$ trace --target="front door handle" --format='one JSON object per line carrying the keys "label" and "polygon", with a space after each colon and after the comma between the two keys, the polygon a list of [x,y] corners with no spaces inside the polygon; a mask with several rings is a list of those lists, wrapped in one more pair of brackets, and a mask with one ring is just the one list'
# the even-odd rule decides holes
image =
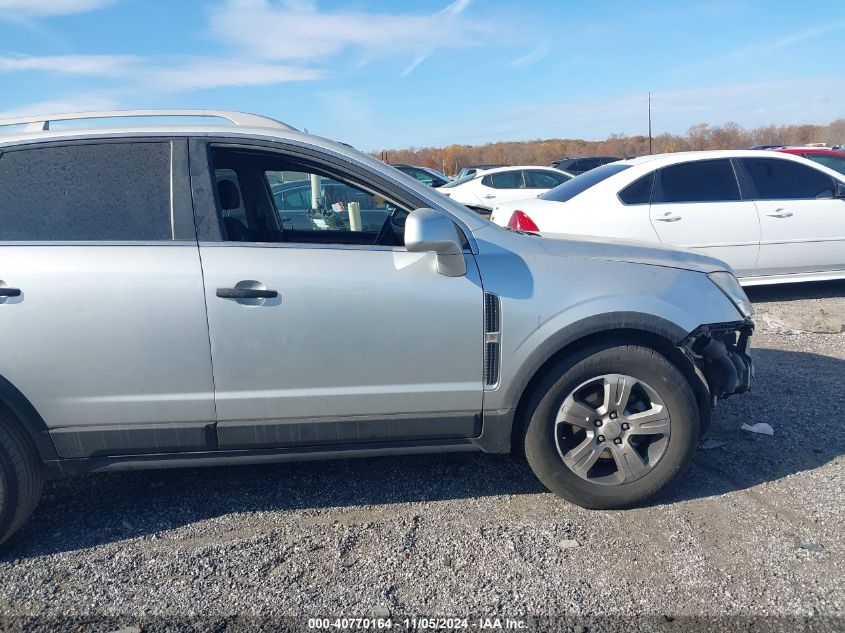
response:
{"label": "front door handle", "polygon": [[244,288],[218,288],[216,292],[217,297],[228,299],[272,299],[278,297],[278,292],[274,290]]}
{"label": "front door handle", "polygon": [[669,211],[662,216],[654,218],[658,221],[665,222],[674,222],[678,221],[682,219],[682,217],[674,214]]}
{"label": "front door handle", "polygon": [[482,196],[486,199],[492,199],[496,198],[496,195],[492,194],[488,194],[484,196]]}
{"label": "front door handle", "polygon": [[18,297],[22,294],[20,289],[18,288],[4,287],[0,287],[0,297]]}
{"label": "front door handle", "polygon": [[775,218],[783,218],[792,217],[793,213],[782,208],[779,208],[774,211],[766,214],[767,216]]}

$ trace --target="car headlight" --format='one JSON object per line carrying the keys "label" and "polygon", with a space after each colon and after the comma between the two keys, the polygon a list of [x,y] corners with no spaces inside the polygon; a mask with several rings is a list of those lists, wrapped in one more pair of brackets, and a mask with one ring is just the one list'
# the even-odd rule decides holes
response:
{"label": "car headlight", "polygon": [[745,318],[749,318],[755,314],[754,308],[743,289],[736,278],[732,273],[725,271],[721,271],[707,274],[710,279],[733,303]]}

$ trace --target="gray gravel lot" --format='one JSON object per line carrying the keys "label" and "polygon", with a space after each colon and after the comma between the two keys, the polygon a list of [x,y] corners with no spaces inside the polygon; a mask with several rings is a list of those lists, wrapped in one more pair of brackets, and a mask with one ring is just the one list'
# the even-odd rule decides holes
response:
{"label": "gray gravel lot", "polygon": [[[236,630],[228,616],[327,615],[566,616],[580,619],[668,614],[681,623],[686,616],[742,616],[750,631],[785,623],[784,630],[799,630],[806,622],[820,630],[836,630],[845,623],[845,351],[845,335],[788,332],[761,321],[754,339],[757,380],[752,394],[724,402],[715,412],[708,450],[699,450],[693,468],[679,487],[651,507],[621,512],[586,511],[550,495],[538,484],[524,462],[507,456],[445,455],[262,466],[92,475],[48,484],[43,502],[29,525],[0,552],[0,621],[10,628],[26,622],[12,617],[36,616],[58,629],[71,619],[111,616],[109,627],[150,627],[161,618],[205,616],[201,629]],[[819,313],[845,319],[845,282],[749,290],[760,314],[801,318]],[[775,429],[773,438],[739,430],[742,423],[768,422]]]}

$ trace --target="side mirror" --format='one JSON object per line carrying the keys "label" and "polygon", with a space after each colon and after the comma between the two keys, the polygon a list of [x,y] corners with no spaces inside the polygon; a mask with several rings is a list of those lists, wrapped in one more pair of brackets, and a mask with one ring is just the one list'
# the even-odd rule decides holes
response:
{"label": "side mirror", "polygon": [[845,198],[845,183],[837,181],[835,185],[834,194],[833,198]]}
{"label": "side mirror", "polygon": [[434,252],[437,256],[437,271],[446,276],[455,277],[465,275],[467,271],[463,253],[462,244],[458,228],[450,217],[444,213],[430,208],[421,208],[413,211],[407,216],[404,235],[405,245],[409,252]]}

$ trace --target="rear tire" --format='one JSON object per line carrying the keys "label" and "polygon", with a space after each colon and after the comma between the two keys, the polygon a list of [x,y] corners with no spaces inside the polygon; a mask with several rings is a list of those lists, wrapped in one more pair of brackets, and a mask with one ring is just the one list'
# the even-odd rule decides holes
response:
{"label": "rear tire", "polygon": [[43,466],[33,443],[8,412],[0,408],[0,545],[16,532],[31,516],[41,496],[44,481]]}
{"label": "rear tire", "polygon": [[538,386],[529,405],[529,420],[525,436],[525,455],[534,473],[547,488],[570,502],[590,509],[617,509],[638,505],[667,490],[689,466],[699,438],[699,410],[693,391],[682,373],[664,356],[650,348],[628,345],[587,349],[553,367]]}

